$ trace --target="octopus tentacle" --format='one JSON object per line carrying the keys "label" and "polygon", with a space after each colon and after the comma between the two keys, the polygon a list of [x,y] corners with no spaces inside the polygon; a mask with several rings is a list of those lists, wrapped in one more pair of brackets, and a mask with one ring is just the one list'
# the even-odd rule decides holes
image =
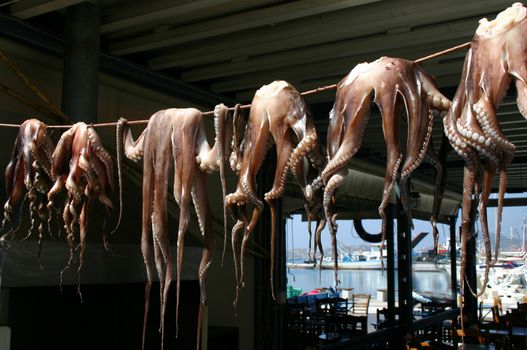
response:
{"label": "octopus tentacle", "polygon": [[[463,203],[462,209],[461,238],[460,276],[460,293],[464,299],[465,286],[466,278],[465,273],[466,267],[467,245],[470,234],[472,193],[475,182],[475,175],[477,172],[477,168],[472,162],[466,162],[464,169]],[[460,312],[462,327],[464,327],[463,312],[463,307],[461,307]]]}
{"label": "octopus tentacle", "polygon": [[210,226],[210,207],[209,209],[206,193],[206,175],[202,173],[197,173],[196,180],[192,192],[192,196],[198,219],[201,224],[200,226],[202,234],[204,237],[204,247],[198,273],[200,289],[200,303],[198,317],[196,349],[200,349],[203,321],[206,303],[207,303],[206,288],[206,275],[212,261],[215,244],[215,237]]}
{"label": "octopus tentacle", "polygon": [[499,253],[500,240],[501,232],[501,222],[504,203],[504,196],[508,180],[508,173],[507,168],[512,160],[513,154],[506,153],[502,155],[502,159],[499,167],[500,173],[499,185],[498,194],[498,203],[496,225],[495,233],[496,231],[495,246],[495,254],[493,259],[490,265],[494,265],[497,262]]}
{"label": "octopus tentacle", "polygon": [[232,125],[229,125],[228,115],[228,109],[225,105],[221,104],[215,107],[214,114],[214,124],[216,136],[215,143],[215,147],[217,144],[218,151],[220,175],[220,179],[222,188],[222,196],[224,200],[223,210],[224,230],[224,237],[222,257],[222,266],[224,259],[227,243],[227,207],[225,204],[225,200],[227,189],[226,181],[225,162],[228,153],[229,141],[232,137]]}
{"label": "octopus tentacle", "polygon": [[[335,111],[336,115],[343,114],[351,125],[348,129],[345,137],[338,150],[333,157],[328,163],[322,172],[321,177],[325,184],[328,182],[330,177],[346,166],[350,160],[358,150],[362,142],[362,137],[368,121],[370,112],[371,97],[369,93],[367,95],[361,96],[357,104],[347,105],[340,111]],[[313,186],[314,191],[316,186]]]}
{"label": "octopus tentacle", "polygon": [[76,213],[74,209],[74,199],[70,198],[66,203],[64,207],[63,214],[63,219],[65,226],[66,234],[66,239],[69,247],[70,253],[69,259],[65,266],[60,273],[60,287],[62,287],[63,277],[64,272],[70,268],[72,263],[74,262],[75,244],[74,229],[76,220]]}
{"label": "octopus tentacle", "polygon": [[[128,124],[128,120],[124,118],[120,118],[117,123],[116,129],[116,133],[120,143],[124,146],[124,153],[127,158],[131,160],[136,162],[142,159],[144,154],[144,146],[145,136],[149,127],[145,128],[137,140],[134,141],[131,131]],[[120,147],[116,149],[119,151],[122,148]]]}
{"label": "octopus tentacle", "polygon": [[321,236],[322,232],[326,225],[326,217],[322,218],[317,222],[317,226],[315,232],[315,246],[314,257],[316,257],[316,254],[317,246],[320,252],[320,259],[319,268],[322,269],[322,264],[324,256],[324,252],[321,240]]}
{"label": "octopus tentacle", "polygon": [[241,165],[243,156],[243,134],[246,128],[246,123],[244,119],[240,104],[236,104],[233,117],[233,135],[231,145],[231,154],[229,158],[229,163],[231,168],[234,173],[238,175],[241,169]]}
{"label": "octopus tentacle", "polygon": [[340,170],[340,171],[332,175],[327,184],[324,191],[323,204],[325,214],[326,218],[329,222],[329,228],[331,236],[334,264],[334,270],[335,268],[334,276],[335,286],[338,287],[338,255],[336,241],[337,226],[336,221],[336,216],[331,211],[335,190],[340,186],[344,179],[347,172],[346,170]]}
{"label": "octopus tentacle", "polygon": [[244,180],[246,181],[242,181],[241,185],[243,189],[243,191],[247,200],[253,204],[259,209],[257,210],[263,210],[263,203],[254,192],[254,186],[252,182],[253,181]]}
{"label": "octopus tentacle", "polygon": [[108,183],[110,187],[111,191],[113,191],[115,186],[114,180],[113,163],[111,156],[106,150],[103,146],[99,136],[91,126],[87,126],[87,131],[89,140],[89,144],[90,152],[93,152],[95,156],[99,158],[104,165],[106,173]]}
{"label": "octopus tentacle", "polygon": [[[155,258],[160,279],[162,296],[161,301],[161,322],[160,327],[162,344],[164,344],[164,324],[166,305],[165,293],[167,296],[172,278],[172,273],[169,242],[167,227],[167,184],[162,182],[163,170],[168,172],[169,166],[168,162],[164,164],[156,162],[155,180],[153,200],[152,217],[152,233],[154,240],[154,248],[159,250],[160,254],[155,254]],[[164,262],[166,269],[163,273],[162,263]],[[158,166],[161,173],[158,173]]]}
{"label": "octopus tentacle", "polygon": [[233,252],[234,265],[236,285],[235,300],[234,298],[233,304],[235,315],[237,314],[237,307],[239,294],[241,286],[241,282],[240,275],[241,272],[239,263],[238,244],[238,239],[240,231],[244,229],[245,223],[241,220],[237,220],[236,224],[233,226],[231,234],[231,241]]}
{"label": "octopus tentacle", "polygon": [[[486,138],[485,145],[495,145],[495,147],[509,153],[514,153],[515,147],[512,143],[508,141],[506,137],[501,130],[496,116],[495,109],[491,101],[487,98],[482,97],[479,101],[475,103],[472,107],[478,121],[481,126]],[[480,138],[479,141],[484,140]]]}
{"label": "octopus tentacle", "polygon": [[277,161],[273,186],[271,190],[265,194],[264,198],[271,210],[271,248],[270,257],[271,262],[270,269],[271,293],[273,300],[275,300],[273,279],[274,275],[274,263],[275,253],[274,249],[276,236],[276,226],[277,224],[275,199],[281,197],[285,189],[285,182],[289,167],[293,160],[294,154],[290,133],[284,132],[281,134],[273,131],[273,135],[277,135],[275,138],[277,152],[281,152],[277,156]]}
{"label": "octopus tentacle", "polygon": [[401,200],[404,207],[411,226],[413,229],[412,215],[409,200],[409,190],[407,182],[411,173],[420,165],[427,151],[431,135],[433,123],[433,111],[421,99],[413,100],[411,96],[419,95],[418,91],[413,91],[404,91],[403,94],[405,101],[408,114],[408,134],[413,136],[408,138],[407,151],[408,155],[403,166],[402,166],[400,183],[401,187]]}
{"label": "octopus tentacle", "polygon": [[[175,164],[175,177],[179,176],[182,192],[177,195],[180,197],[180,207],[177,246],[176,287],[176,335],[178,334],[180,291],[180,285],[182,269],[185,236],[188,226],[190,218],[190,204],[192,188],[194,185],[195,177],[198,172],[198,165],[195,158],[196,147],[199,147],[199,134],[202,127],[202,117],[201,112],[194,110],[184,117],[188,120],[188,126],[178,127],[176,120],[172,120],[172,132],[170,136],[173,154],[176,155],[175,149],[180,150],[179,159],[174,158]],[[165,283],[164,304],[168,296],[168,287],[172,277],[172,271],[168,269],[171,263],[167,262],[167,273],[165,277]],[[160,172],[158,181],[162,181],[163,177],[166,177],[166,173]]]}
{"label": "octopus tentacle", "polygon": [[[142,349],[144,350],[146,337],[146,329],[149,311],[149,305],[151,288],[154,276],[154,260],[152,254],[152,250],[150,238],[150,229],[151,223],[152,203],[154,196],[154,186],[155,182],[153,162],[145,161],[143,170],[142,203],[142,217],[141,250],[146,268],[147,280],[145,286],[145,300],[142,337]],[[150,150],[146,147],[147,154],[148,156]]]}
{"label": "octopus tentacle", "polygon": [[401,104],[397,103],[397,96],[395,92],[379,96],[375,95],[375,101],[381,111],[383,131],[387,149],[387,159],[384,185],[384,189],[381,202],[379,206],[378,211],[382,221],[381,236],[381,245],[380,249],[382,261],[383,244],[384,244],[387,221],[385,210],[389,200],[391,192],[397,178],[399,167],[402,161],[402,156],[399,144],[398,129],[399,131],[399,117],[401,113]]}
{"label": "octopus tentacle", "polygon": [[434,197],[432,210],[432,214],[430,220],[432,226],[434,245],[434,253],[438,254],[438,248],[439,234],[437,226],[437,218],[439,214],[445,186],[446,174],[446,155],[445,145],[448,145],[448,141],[444,135],[443,135],[441,148],[440,149],[439,154],[436,154],[433,148],[432,142],[429,143],[429,147],[426,153],[426,157],[428,158],[435,170],[434,191]]}
{"label": "octopus tentacle", "polygon": [[468,282],[467,285],[471,293],[477,298],[482,295],[485,291],[488,281],[491,262],[491,248],[490,239],[487,221],[487,205],[491,190],[492,180],[495,174],[496,168],[495,164],[494,164],[488,160],[485,163],[485,170],[483,176],[483,182],[481,196],[479,206],[479,212],[485,251],[485,263],[486,261],[483,284],[481,289],[477,294],[472,288]]}
{"label": "octopus tentacle", "polygon": [[72,125],[72,127],[62,134],[56,146],[55,150],[52,155],[52,168],[51,170],[52,178],[55,179],[59,176],[68,172],[67,170],[69,162],[72,156],[71,151],[72,151],[73,139],[79,127],[79,123]]}
{"label": "octopus tentacle", "polygon": [[82,294],[80,288],[80,276],[84,261],[85,257],[86,245],[86,240],[88,225],[88,215],[92,200],[91,197],[87,197],[83,204],[79,219],[79,261],[77,269],[77,291],[82,303]]}
{"label": "octopus tentacle", "polygon": [[448,111],[451,105],[451,101],[444,96],[437,88],[435,85],[434,78],[432,77],[423,70],[420,65],[413,64],[416,74],[417,79],[422,88],[423,94],[427,94],[425,100],[429,107],[441,111]]}
{"label": "octopus tentacle", "polygon": [[527,85],[525,80],[523,79],[518,79],[517,77],[516,81],[517,101],[517,105],[520,112],[525,119],[527,119]]}
{"label": "octopus tentacle", "polygon": [[[246,286],[245,285],[244,272],[244,261],[245,253],[248,242],[250,235],[254,230],[256,223],[260,216],[263,209],[257,206],[255,206],[253,210],[250,222],[245,226],[244,234],[241,245],[240,262],[240,282],[242,287]],[[245,219],[244,222],[248,222]]]}
{"label": "octopus tentacle", "polygon": [[[313,236],[312,229],[312,220],[316,217],[316,225],[315,229],[317,229],[319,224],[319,219],[317,215],[322,207],[322,203],[320,202],[310,209],[306,202],[304,206],[306,212],[308,227],[309,240],[308,253],[308,259],[314,261],[316,257],[316,248],[317,250],[316,241],[316,236]],[[312,242],[313,240],[313,255],[311,255]]]}
{"label": "octopus tentacle", "polygon": [[111,234],[115,233],[120,225],[122,217],[123,207],[123,198],[122,161],[123,147],[124,129],[124,122],[120,122],[122,118],[120,118],[116,126],[116,157],[118,177],[119,193],[119,213],[117,222],[115,227],[111,230]]}
{"label": "octopus tentacle", "polygon": [[[318,143],[316,130],[311,119],[307,119],[304,123],[307,130],[306,134],[301,136],[303,136],[291,155],[289,162],[289,167],[291,171],[297,178],[300,182],[302,188],[305,189],[306,185],[306,181],[304,173],[303,161],[305,157],[310,156],[313,165],[318,169],[322,166],[321,161],[313,151]],[[299,137],[302,132],[302,128],[298,127],[296,124],[302,124],[298,121],[292,128]]]}

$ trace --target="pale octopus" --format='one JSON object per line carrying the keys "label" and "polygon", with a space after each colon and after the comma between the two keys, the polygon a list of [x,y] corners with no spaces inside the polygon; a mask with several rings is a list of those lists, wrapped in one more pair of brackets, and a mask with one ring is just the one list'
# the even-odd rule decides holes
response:
{"label": "pale octopus", "polygon": [[376,103],[381,113],[384,136],[387,148],[387,160],[384,190],[378,211],[382,219],[382,242],[384,242],[386,219],[385,209],[392,189],[396,180],[403,157],[399,145],[399,126],[402,108],[406,109],[408,124],[407,156],[401,172],[401,199],[410,221],[411,215],[407,182],[410,175],[420,164],[427,152],[433,124],[433,109],[441,111],[449,110],[450,101],[441,94],[436,87],[433,78],[423,71],[421,67],[413,62],[397,58],[383,57],[373,62],[359,64],[342,80],[337,85],[336,99],[330,115],[327,143],[328,162],[321,175],[311,184],[311,193],[325,185],[323,200],[324,212],[329,223],[335,267],[335,283],[338,284],[337,274],[336,217],[332,212],[335,192],[347,174],[347,166],[360,147],[369,116],[372,101]]}
{"label": "pale octopus", "polygon": [[[103,205],[108,215],[104,220],[104,227],[113,207],[112,202],[109,196],[114,189],[114,177],[113,162],[111,157],[104,147],[100,138],[92,126],[80,122],[75,124],[60,137],[52,156],[51,175],[55,182],[53,186],[48,193],[48,207],[51,212],[55,210],[55,197],[65,188],[67,192],[67,196],[62,213],[66,231],[66,238],[70,251],[70,259],[61,274],[61,282],[63,272],[70,267],[75,258],[75,252],[79,249],[77,273],[80,282],[80,272],[83,266],[86,247],[86,239],[88,224],[88,215],[96,199]],[[103,227],[103,241],[105,248],[109,250],[105,229]],[[78,225],[80,243],[76,244],[75,234]],[[82,296],[79,288],[79,293],[82,301]]]}
{"label": "pale octopus", "polygon": [[[284,81],[275,81],[270,84],[261,87],[256,93],[253,99],[242,145],[238,150],[237,156],[231,157],[231,166],[239,172],[239,176],[236,191],[228,195],[226,199],[226,204],[237,221],[232,230],[232,243],[236,274],[237,288],[234,305],[236,306],[239,291],[244,285],[244,254],[250,235],[254,229],[263,209],[263,203],[256,193],[255,178],[270,148],[275,144],[277,156],[275,174],[272,188],[263,197],[270,207],[271,213],[271,291],[274,299],[273,277],[274,261],[274,245],[276,233],[277,217],[275,200],[283,195],[285,188],[287,176],[289,172],[293,174],[306,194],[307,178],[307,171],[304,165],[304,159],[308,157],[313,167],[319,169],[322,165],[323,161],[313,120],[308,111],[307,105],[297,90],[291,85]],[[244,230],[241,246],[239,253],[237,252],[238,232]],[[252,204],[254,207],[250,221],[247,211],[247,204]]]}
{"label": "pale octopus", "polygon": [[[147,277],[145,292],[145,307],[143,329],[143,349],[145,345],[146,324],[148,316],[150,291],[154,275],[154,261],[160,282],[161,306],[161,315],[160,328],[162,345],[164,341],[164,322],[168,292],[174,274],[171,262],[170,246],[167,223],[167,196],[169,176],[172,162],[174,166],[173,194],[180,209],[177,243],[177,264],[176,287],[177,291],[176,310],[176,324],[179,318],[180,288],[180,278],[182,269],[185,234],[190,221],[190,202],[192,198],[197,215],[199,226],[204,239],[204,248],[199,268],[200,302],[198,318],[197,347],[199,350],[206,297],[205,279],[207,271],[212,261],[215,244],[215,237],[211,225],[211,215],[207,198],[207,174],[220,168],[223,191],[225,194],[225,180],[224,163],[232,135],[232,127],[229,123],[228,109],[223,105],[217,105],[214,112],[214,121],[216,136],[214,147],[210,148],[206,135],[202,112],[193,108],[178,109],[174,108],[156,112],[150,119],[146,128],[138,139],[134,141],[126,120],[121,118],[118,125],[118,139],[123,138],[126,158],[137,161],[143,158],[143,184],[141,249],[146,267]],[[154,256],[152,260],[152,244]]]}
{"label": "pale octopus", "polygon": [[[11,156],[5,172],[5,185],[8,198],[4,206],[4,216],[2,227],[12,223],[13,206],[19,202],[22,196],[29,198],[29,208],[31,224],[27,237],[32,233],[38,219],[39,245],[39,258],[44,225],[48,217],[46,208],[47,202],[46,196],[51,182],[51,160],[54,147],[53,142],[47,131],[46,125],[37,119],[30,119],[23,122],[19,130]],[[18,228],[13,227],[12,237]],[[22,210],[23,203],[19,206]]]}
{"label": "pale octopus", "polygon": [[[482,19],[466,56],[460,85],[457,90],[451,109],[444,119],[444,130],[456,152],[465,160],[462,213],[462,249],[460,281],[462,295],[464,291],[466,258],[466,245],[470,235],[472,196],[477,200],[481,189],[479,209],[486,254],[485,282],[479,294],[483,293],[486,283],[490,266],[497,258],[499,246],[500,228],[504,194],[506,190],[507,180],[507,167],[514,155],[515,147],[502,132],[495,112],[507,92],[511,78],[515,77],[519,111],[523,116],[527,118],[527,67],[525,60],[527,53],[527,44],[525,40],[527,33],[527,8],[520,3],[516,3],[499,14],[495,20]],[[491,248],[486,215],[486,208],[491,188],[491,184],[497,168],[500,172],[498,203],[498,216],[496,224],[496,235],[495,258],[491,261]],[[480,164],[479,155],[485,158],[482,189],[477,181],[480,176]],[[475,294],[469,285],[470,292]]]}

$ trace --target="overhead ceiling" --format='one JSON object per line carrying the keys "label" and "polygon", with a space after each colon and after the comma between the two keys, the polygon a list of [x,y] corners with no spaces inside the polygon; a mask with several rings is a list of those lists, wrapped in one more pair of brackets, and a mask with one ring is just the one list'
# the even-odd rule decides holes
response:
{"label": "overhead ceiling", "polygon": [[[257,88],[276,79],[287,80],[301,91],[336,83],[359,62],[371,61],[383,55],[414,59],[469,41],[482,17],[491,18],[511,4],[511,0],[468,0],[464,1],[452,0],[435,1],[421,0],[315,0],[293,1],[267,0],[211,0],[151,1],[101,0],[101,39],[102,51],[173,78],[202,88],[210,92],[241,102],[249,102]],[[62,37],[67,7],[82,2],[78,0],[18,0],[0,10]],[[511,96],[505,100],[499,115],[504,132],[517,147],[516,157],[510,168],[509,191],[524,191],[527,187],[527,158],[526,125],[515,106],[514,100]],[[452,97],[458,84],[465,52],[460,51],[424,63],[423,67],[437,78],[437,83],[445,95]],[[379,117],[372,117],[367,128],[360,157],[381,165],[385,164],[385,149]],[[324,140],[328,117],[334,96],[333,91],[307,96],[307,100],[317,121],[317,128]],[[459,192],[462,184],[462,160],[452,153],[449,158],[449,188]],[[442,133],[441,120],[438,116],[434,124],[433,143],[439,145]],[[416,173],[424,179],[431,179],[433,167],[424,165]]]}

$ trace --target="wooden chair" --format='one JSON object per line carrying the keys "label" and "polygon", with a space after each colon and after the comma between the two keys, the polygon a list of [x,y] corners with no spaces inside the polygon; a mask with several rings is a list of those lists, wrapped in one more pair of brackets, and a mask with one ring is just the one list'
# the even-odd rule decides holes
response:
{"label": "wooden chair", "polygon": [[368,312],[371,295],[369,294],[353,294],[352,297],[352,304],[351,315],[356,316],[368,316]]}
{"label": "wooden chair", "polygon": [[350,316],[353,316],[355,318],[359,318],[359,320],[356,324],[355,333],[360,334],[367,334],[367,325],[369,305],[371,296],[370,294],[352,294],[352,306]]}

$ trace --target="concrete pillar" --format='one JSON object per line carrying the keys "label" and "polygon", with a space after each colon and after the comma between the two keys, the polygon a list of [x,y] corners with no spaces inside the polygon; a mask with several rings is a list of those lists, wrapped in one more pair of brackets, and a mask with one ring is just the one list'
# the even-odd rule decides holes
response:
{"label": "concrete pillar", "polygon": [[65,29],[65,44],[62,97],[62,109],[65,113],[74,122],[82,121],[87,122],[96,122],[97,118],[98,78],[99,71],[100,33],[100,5],[89,2],[85,2],[67,8],[67,17]]}

